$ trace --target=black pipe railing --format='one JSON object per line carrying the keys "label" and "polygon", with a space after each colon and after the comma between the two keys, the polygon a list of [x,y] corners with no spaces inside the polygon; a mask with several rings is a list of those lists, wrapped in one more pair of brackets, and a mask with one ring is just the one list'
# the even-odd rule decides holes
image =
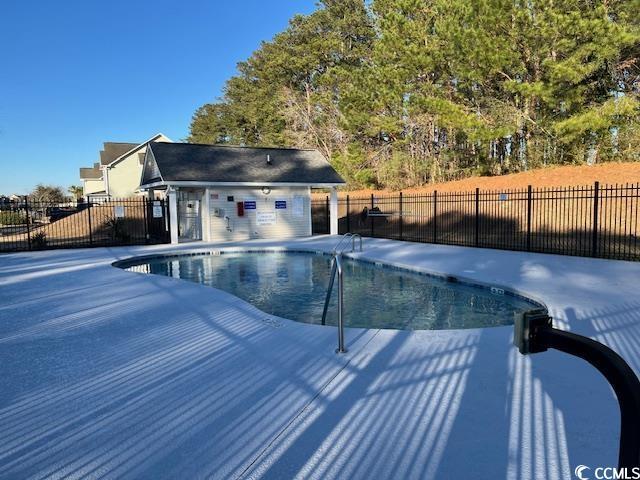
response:
{"label": "black pipe railing", "polygon": [[616,395],[620,407],[621,420],[618,468],[631,468],[640,466],[640,382],[631,368],[624,359],[610,348],[592,339],[573,333],[553,328],[551,317],[541,310],[534,310],[517,317],[515,324],[514,343],[522,354],[543,352],[550,348],[584,359],[597,369],[611,385]]}

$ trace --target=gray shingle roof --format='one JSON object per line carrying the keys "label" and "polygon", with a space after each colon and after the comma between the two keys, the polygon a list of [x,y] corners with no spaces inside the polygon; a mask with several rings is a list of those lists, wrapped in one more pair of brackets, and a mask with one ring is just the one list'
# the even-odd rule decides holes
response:
{"label": "gray shingle roof", "polygon": [[[150,147],[163,180],[167,182],[180,181],[235,183],[242,182],[269,183],[300,183],[312,185],[323,184],[341,184],[345,182],[321,154],[315,150],[307,150],[280,148],[257,148],[178,143],[152,142]],[[153,179],[147,178],[147,171],[143,183],[150,183]],[[269,154],[270,163],[266,162]]]}
{"label": "gray shingle roof", "polygon": [[137,143],[119,142],[104,142],[104,148],[100,152],[100,165],[107,165],[114,161],[117,158],[136,147],[140,144]]}
{"label": "gray shingle roof", "polygon": [[82,179],[99,179],[102,177],[102,173],[100,169],[94,165],[94,167],[88,168],[80,168],[79,170],[81,180]]}

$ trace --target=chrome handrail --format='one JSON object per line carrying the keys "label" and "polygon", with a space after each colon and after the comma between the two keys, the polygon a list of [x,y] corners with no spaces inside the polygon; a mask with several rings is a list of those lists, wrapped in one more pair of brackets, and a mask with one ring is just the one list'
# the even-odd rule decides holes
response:
{"label": "chrome handrail", "polygon": [[345,346],[344,337],[344,291],[343,270],[341,258],[341,253],[333,256],[331,268],[330,281],[327,291],[323,312],[322,321],[322,325],[326,325],[326,316],[336,274],[338,278],[338,348],[336,349],[336,353],[345,353],[348,351]]}
{"label": "chrome handrail", "polygon": [[362,252],[362,245],[363,241],[361,235],[356,233],[355,234],[348,232],[343,235],[343,236],[335,246],[332,251],[332,254],[335,255],[344,251],[345,250],[339,250],[342,245],[347,239],[351,238],[352,244],[351,252],[355,252],[355,241],[357,237],[359,240],[359,251]]}
{"label": "chrome handrail", "polygon": [[334,247],[333,252],[332,250],[333,255],[336,255],[338,251],[339,248],[345,240],[352,237],[354,235],[350,233],[347,233],[343,235],[343,236],[339,241]]}
{"label": "chrome handrail", "polygon": [[356,233],[351,235],[352,243],[352,248],[351,252],[354,252],[355,250],[355,239],[358,238],[359,240],[359,251],[362,252],[362,243],[363,241],[361,235]]}

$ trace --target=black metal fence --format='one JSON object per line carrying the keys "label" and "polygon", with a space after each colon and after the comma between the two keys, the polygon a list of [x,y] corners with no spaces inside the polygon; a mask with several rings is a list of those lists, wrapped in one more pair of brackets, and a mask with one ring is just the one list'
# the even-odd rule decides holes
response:
{"label": "black metal fence", "polygon": [[50,249],[166,243],[170,241],[168,206],[164,200],[149,200],[145,198],[114,199],[108,198],[92,198],[87,201],[59,202],[36,201],[28,197],[18,201],[0,204],[0,252]]}
{"label": "black metal fence", "polygon": [[[597,181],[592,187],[532,188],[500,191],[440,192],[425,194],[401,194],[339,199],[339,233],[358,233],[364,236],[443,244],[629,260],[640,260],[640,231],[639,227],[640,185],[600,185]],[[312,201],[313,233],[329,233],[329,198]]]}

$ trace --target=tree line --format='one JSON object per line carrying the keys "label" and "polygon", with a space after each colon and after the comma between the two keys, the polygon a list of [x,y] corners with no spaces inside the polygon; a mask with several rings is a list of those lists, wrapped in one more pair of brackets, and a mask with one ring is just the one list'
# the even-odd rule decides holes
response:
{"label": "tree line", "polygon": [[189,142],[264,146],[290,146],[318,148],[353,186],[398,188],[477,175],[500,175],[550,165],[640,160],[640,0],[385,0],[322,0],[312,14],[295,16],[285,30],[263,44],[245,61],[238,63],[237,74],[227,80],[222,98],[198,108],[191,120]]}

